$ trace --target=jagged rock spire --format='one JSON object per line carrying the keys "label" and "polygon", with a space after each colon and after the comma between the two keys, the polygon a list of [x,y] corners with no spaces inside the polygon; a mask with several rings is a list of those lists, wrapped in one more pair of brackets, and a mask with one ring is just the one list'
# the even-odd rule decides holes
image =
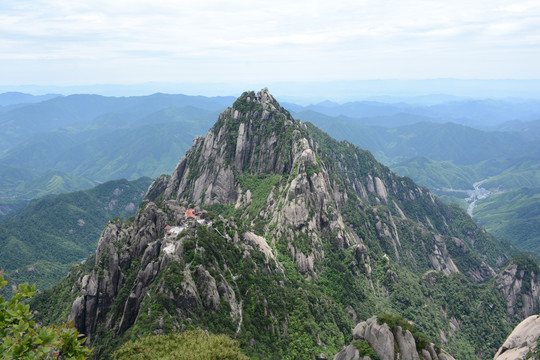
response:
{"label": "jagged rock spire", "polygon": [[[265,87],[259,92],[245,92],[235,101],[233,105],[220,114],[216,123],[206,136],[195,139],[192,147],[181,160],[169,180],[160,179],[152,185],[148,194],[158,195],[163,194],[165,199],[183,199],[197,204],[234,203],[237,199],[237,189],[235,185],[234,173],[271,174],[286,174],[292,169],[293,157],[291,151],[294,140],[300,132],[299,126],[300,122],[293,119],[289,112],[281,107]],[[166,191],[156,191],[160,188]]]}

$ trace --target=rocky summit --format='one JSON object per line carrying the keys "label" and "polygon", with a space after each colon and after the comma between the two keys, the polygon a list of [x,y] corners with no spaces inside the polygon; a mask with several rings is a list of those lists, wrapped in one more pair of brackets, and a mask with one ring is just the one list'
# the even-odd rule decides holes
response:
{"label": "rocky summit", "polygon": [[[109,358],[122,343],[136,337],[198,328],[217,334],[225,334],[239,341],[243,351],[253,359],[344,359],[342,351],[355,355],[356,344],[373,357],[386,358],[372,333],[376,330],[388,336],[388,355],[398,346],[402,358],[446,359],[457,358],[491,359],[514,325],[532,311],[538,311],[538,271],[527,258],[511,262],[510,257],[516,253],[511,246],[488,235],[459,207],[445,205],[427,190],[377,162],[371,154],[347,142],[336,141],[311,124],[296,120],[264,89],[258,93],[245,91],[221,116],[206,136],[197,138],[171,175],[154,179],[133,221],[112,220],[103,231],[95,254],[86,263],[74,268],[63,282],[39,298],[39,313],[45,323],[69,316],[94,348],[96,358]],[[389,320],[383,326],[373,318]]]}

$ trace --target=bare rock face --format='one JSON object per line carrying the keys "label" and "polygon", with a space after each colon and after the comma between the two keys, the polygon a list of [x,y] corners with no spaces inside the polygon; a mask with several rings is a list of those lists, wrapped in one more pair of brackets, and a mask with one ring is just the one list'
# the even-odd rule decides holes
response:
{"label": "bare rock face", "polygon": [[434,238],[434,247],[432,252],[429,256],[430,261],[435,269],[442,272],[446,275],[448,275],[455,272],[459,272],[459,270],[449,255],[446,245],[440,236],[436,235]]}
{"label": "bare rock face", "polygon": [[407,330],[403,332],[402,328],[398,326],[394,331],[394,336],[399,348],[399,352],[402,356],[402,360],[421,360],[416,349],[416,344],[413,336],[411,332]]}
{"label": "bare rock face", "polygon": [[200,291],[203,302],[205,308],[211,309],[215,312],[218,308],[220,303],[220,295],[215,280],[210,274],[201,264],[196,267],[195,275],[199,278],[200,286]]}
{"label": "bare rock face", "polygon": [[[288,127],[294,124],[288,112],[282,108],[266,89],[262,89],[259,93],[249,92],[243,94],[232,106],[219,115],[216,125],[203,137],[196,138],[192,146],[177,166],[169,180],[155,182],[149,190],[149,194],[159,193],[159,189],[165,188],[164,195],[165,199],[188,200],[198,205],[205,205],[217,203],[227,204],[236,203],[238,194],[235,182],[235,173],[242,173],[246,170],[253,174],[286,173],[292,169],[292,153],[280,145],[276,134],[285,133]],[[267,131],[271,126],[275,130],[272,132]]]}
{"label": "bare rock face", "polygon": [[371,346],[375,352],[379,356],[381,360],[394,360],[394,343],[395,339],[390,329],[387,324],[378,325],[375,317],[372,317],[365,323],[364,338]]}
{"label": "bare rock face", "polygon": [[[540,268],[534,263],[523,264],[519,265],[513,261],[499,273],[495,278],[499,292],[506,298],[508,314],[513,315],[518,314],[522,316],[529,316],[538,312],[540,308]],[[521,307],[517,305],[521,303]]]}
{"label": "bare rock face", "polygon": [[[215,125],[205,136],[196,138],[170,177],[163,176],[155,180],[148,190],[147,200],[152,201],[161,198],[200,206],[218,204],[235,205],[236,209],[249,206],[253,202],[254,193],[242,179],[246,176],[280,176],[264,205],[255,216],[267,224],[263,234],[273,246],[276,241],[285,241],[298,270],[304,275],[317,278],[324,257],[321,234],[333,240],[339,249],[363,244],[363,240],[347,226],[342,211],[351,196],[357,197],[360,205],[358,211],[368,213],[377,220],[374,225],[380,239],[391,244],[386,250],[398,264],[407,260],[413,267],[418,264],[399,238],[404,225],[409,226],[411,220],[418,222],[418,232],[433,233],[422,238],[431,238],[423,245],[426,250],[423,254],[434,269],[448,274],[462,272],[475,282],[484,282],[496,274],[486,263],[459,268],[454,261],[455,257],[474,248],[476,234],[468,234],[466,238],[458,238],[442,213],[435,210],[420,218],[412,211],[411,201],[437,207],[437,200],[430,194],[407,179],[396,176],[388,169],[378,164],[373,156],[346,142],[348,156],[335,152],[325,159],[320,148],[327,145],[319,143],[310,131],[310,126],[292,118],[288,111],[282,108],[265,88],[258,92],[245,92],[219,116]],[[446,244],[449,240],[448,234],[457,242],[457,255]],[[389,209],[383,212],[369,207],[384,205]],[[366,232],[371,232],[372,224],[367,226]],[[252,213],[248,221],[255,221]]]}
{"label": "bare rock face", "polygon": [[[362,360],[366,357],[361,357],[358,350],[353,344],[349,345],[343,350],[337,354],[334,358],[334,360]],[[369,359],[369,356],[365,358]]]}
{"label": "bare rock face", "polygon": [[[376,315],[366,321],[358,324],[352,331],[354,341],[366,341],[381,360],[392,360],[396,359],[409,360],[455,360],[453,357],[443,351],[437,352],[434,344],[430,344],[419,352],[416,342],[411,332],[407,330],[404,333],[402,328],[398,326],[392,331],[386,323],[378,324]],[[334,357],[334,360],[363,360],[370,359],[370,357],[361,355],[355,346],[352,344],[345,348]]]}
{"label": "bare rock face", "polygon": [[540,337],[540,315],[533,315],[522,321],[513,331],[495,355],[494,360],[506,360],[521,359],[533,348],[537,345],[537,341]]}
{"label": "bare rock face", "polygon": [[[265,234],[269,239],[287,239],[288,246],[300,272],[315,277],[317,264],[323,257],[320,233],[330,234],[342,249],[361,242],[345,224],[339,209],[347,201],[343,191],[333,191],[337,185],[332,183],[328,170],[320,160],[314,141],[309,137],[306,125],[292,118],[265,89],[258,93],[246,92],[232,106],[220,114],[215,125],[205,136],[195,139],[192,147],[178,165],[170,178],[163,177],[155,180],[148,191],[147,200],[158,199],[159,193],[165,199],[172,199],[200,205],[223,204],[235,204],[235,208],[249,206],[252,200],[252,192],[241,182],[242,176],[280,176],[279,181],[266,200],[266,204],[258,215],[274,229]],[[249,232],[244,235],[246,243],[262,249],[268,259],[273,257],[267,243]],[[374,191],[385,200],[388,196],[386,188],[381,179],[375,178]],[[298,248],[296,244],[299,231],[304,238],[313,239],[307,248]]]}

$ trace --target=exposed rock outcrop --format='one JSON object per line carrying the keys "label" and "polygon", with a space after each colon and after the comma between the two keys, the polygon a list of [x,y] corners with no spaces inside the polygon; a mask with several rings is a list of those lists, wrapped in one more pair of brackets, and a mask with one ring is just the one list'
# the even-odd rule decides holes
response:
{"label": "exposed rock outcrop", "polygon": [[498,273],[495,279],[499,290],[506,300],[508,313],[512,315],[518,314],[522,316],[529,316],[536,313],[540,310],[540,268],[533,260],[526,257],[521,257],[511,261],[506,267]]}
{"label": "exposed rock outcrop", "polygon": [[[257,93],[245,93],[229,108],[219,115],[217,122],[205,137],[199,137],[195,139],[192,147],[181,160],[167,183],[163,196],[167,199],[189,200],[196,204],[202,205],[218,203],[225,204],[235,203],[238,195],[234,173],[242,173],[248,169],[251,174],[286,174],[292,169],[294,153],[283,147],[278,135],[287,133],[287,129],[294,125],[294,121],[288,112],[282,109],[266,88]],[[163,182],[153,184],[163,188]],[[270,125],[274,127],[272,132],[267,131]]]}
{"label": "exposed rock outcrop", "polygon": [[530,350],[536,348],[538,345],[538,340],[540,337],[540,315],[533,315],[524,320],[515,328],[495,355],[494,360],[512,360],[524,358]]}
{"label": "exposed rock outcrop", "polygon": [[364,349],[364,353],[360,354],[361,342],[366,342],[374,353],[378,356],[380,360],[392,360],[396,359],[409,360],[455,360],[452,356],[437,348],[432,343],[419,345],[409,330],[403,330],[400,326],[396,326],[393,331],[386,323],[379,324],[375,316],[363,322],[359,323],[352,331],[353,337],[353,344],[347,346],[333,358],[336,360],[366,360],[371,359]]}

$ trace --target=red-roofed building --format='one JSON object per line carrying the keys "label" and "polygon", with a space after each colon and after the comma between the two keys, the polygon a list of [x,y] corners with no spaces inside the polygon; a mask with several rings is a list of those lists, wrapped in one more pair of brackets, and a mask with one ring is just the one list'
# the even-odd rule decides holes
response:
{"label": "red-roofed building", "polygon": [[194,220],[196,219],[195,210],[193,209],[187,209],[186,212],[185,217],[186,215],[186,220]]}
{"label": "red-roofed building", "polygon": [[165,232],[167,232],[172,228],[170,227],[172,226],[168,225],[164,228]]}

